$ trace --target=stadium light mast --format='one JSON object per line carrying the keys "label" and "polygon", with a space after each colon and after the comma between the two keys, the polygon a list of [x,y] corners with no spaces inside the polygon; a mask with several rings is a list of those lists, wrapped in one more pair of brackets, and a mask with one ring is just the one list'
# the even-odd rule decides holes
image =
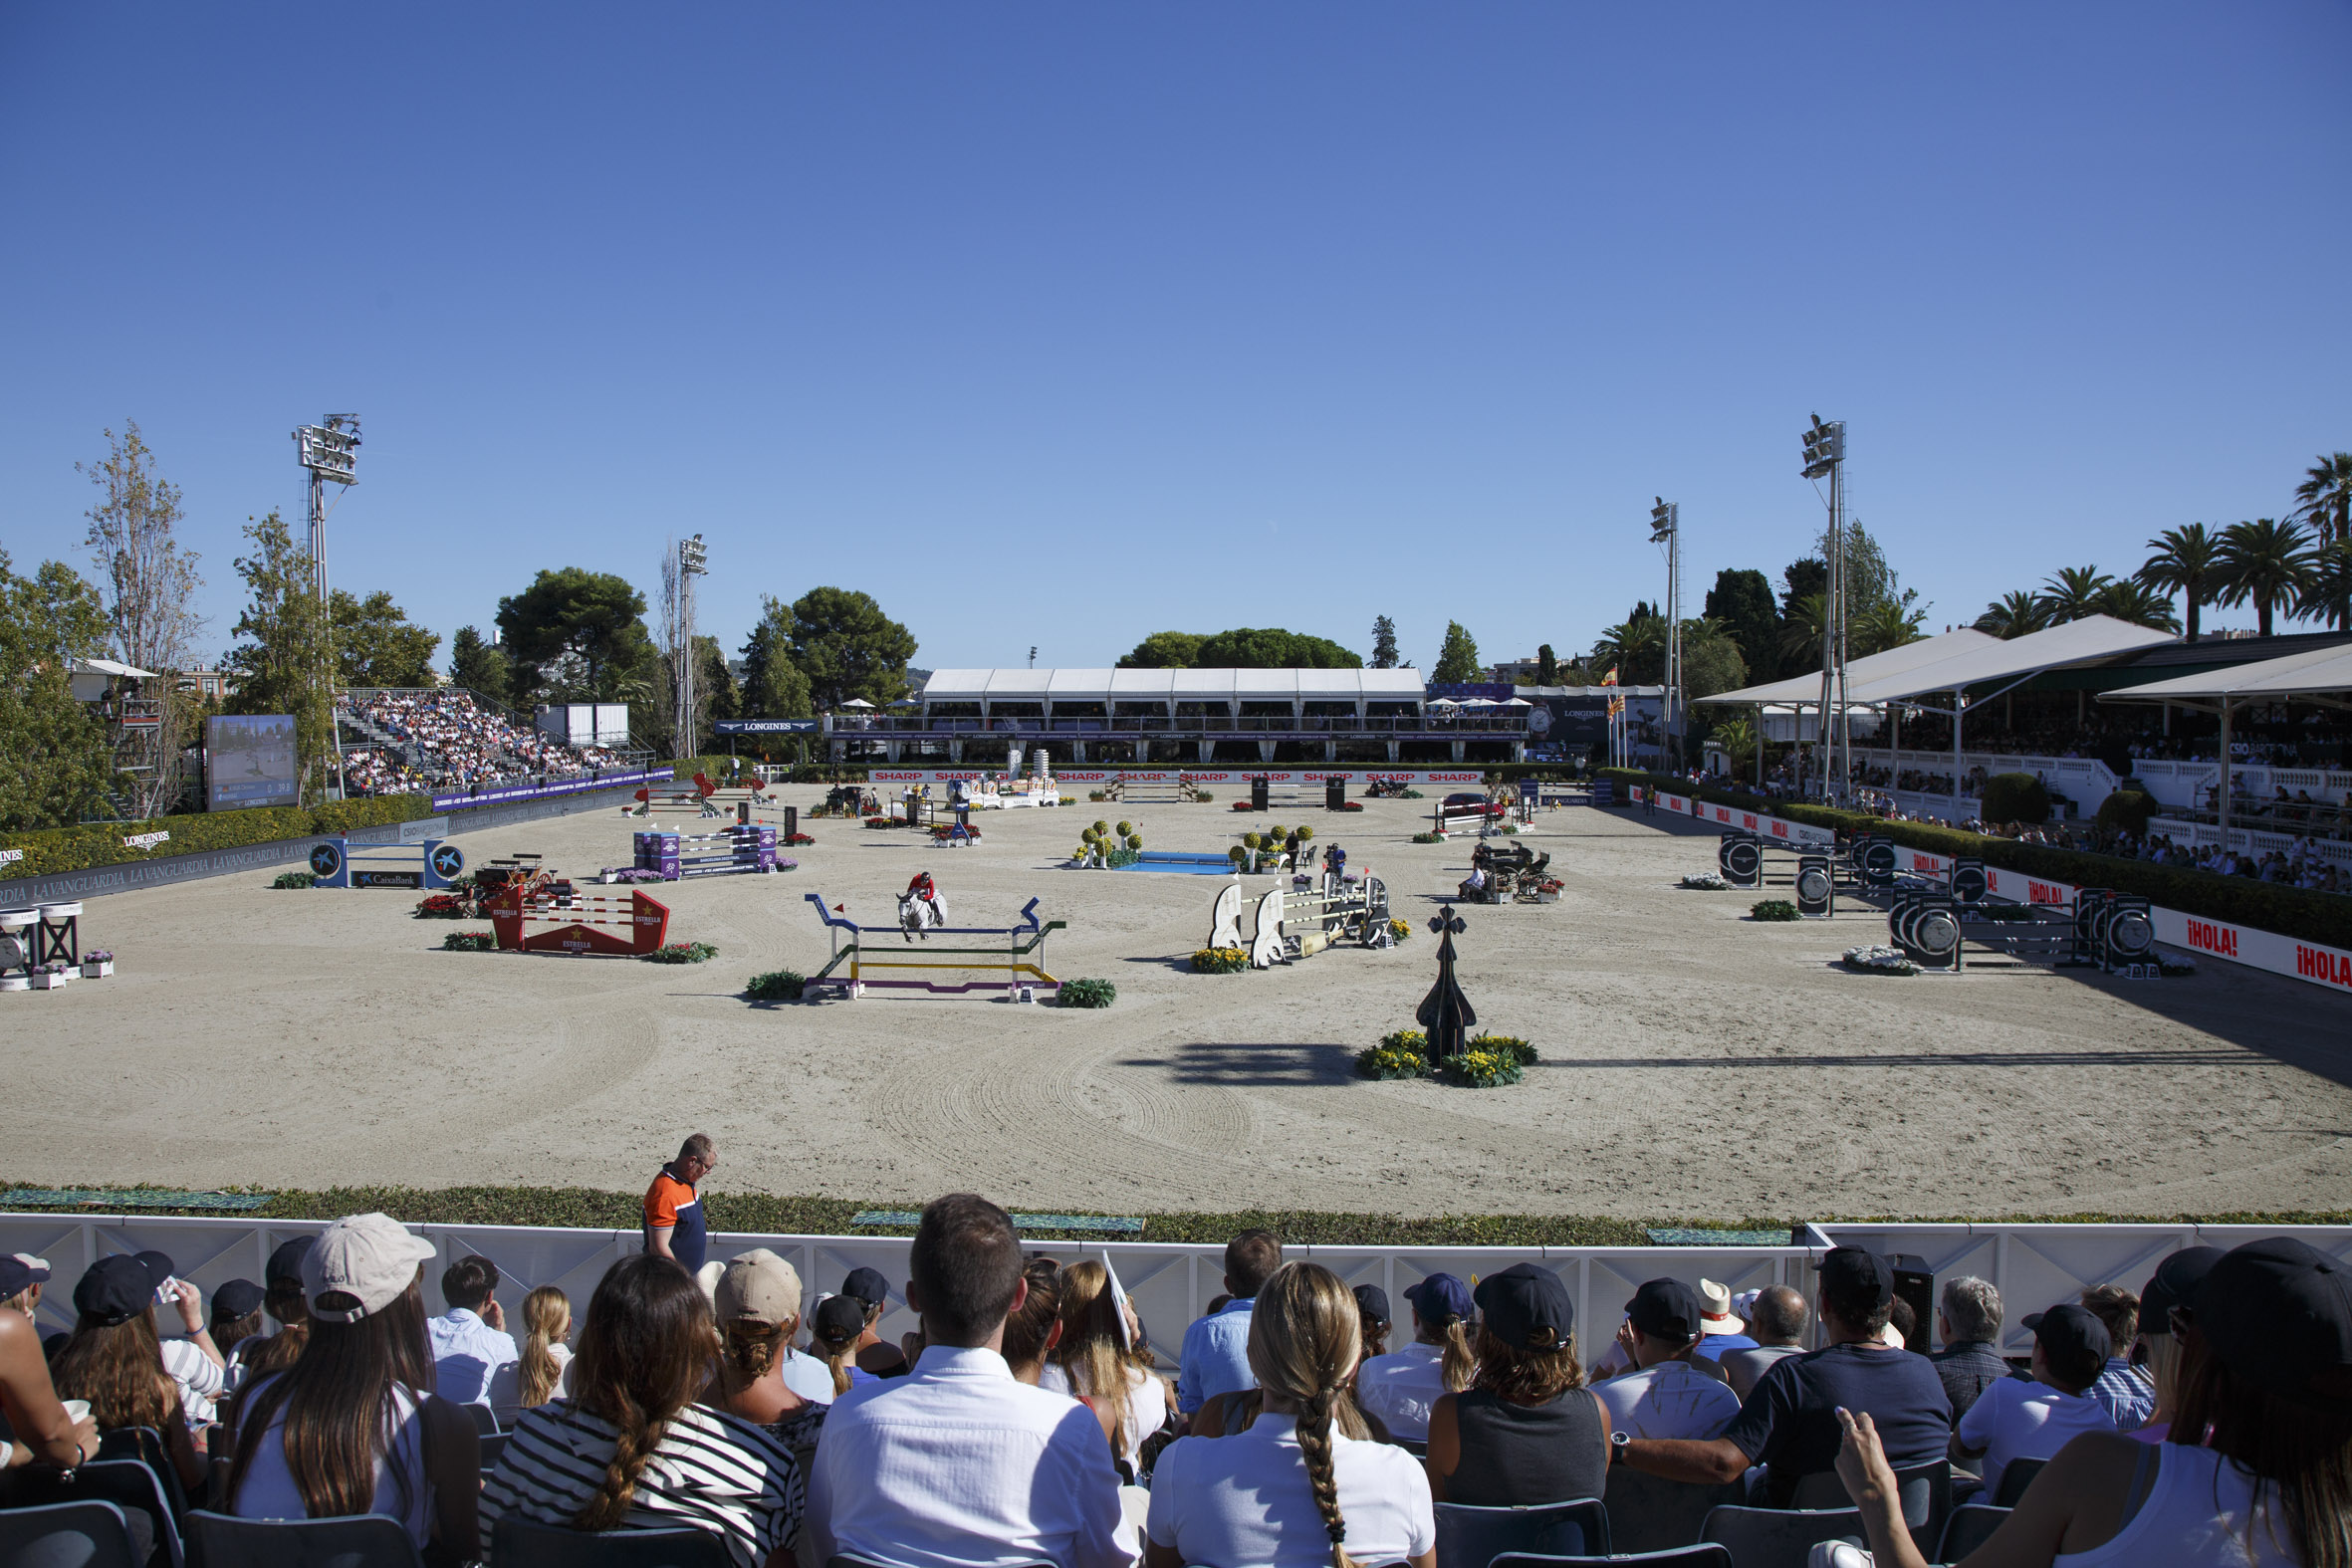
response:
{"label": "stadium light mast", "polygon": [[322,424],[299,427],[293,434],[298,446],[298,461],[308,474],[308,519],[315,593],[321,618],[322,674],[328,693],[330,739],[336,753],[336,789],[343,791],[343,756],[335,707],[335,675],[329,578],[327,561],[325,485],[330,482],[346,487],[355,484],[355,450],[360,444],[358,415],[349,413],[328,415]]}
{"label": "stadium light mast", "polygon": [[1668,563],[1668,584],[1666,598],[1667,632],[1663,713],[1665,733],[1671,745],[1674,769],[1679,770],[1684,760],[1682,738],[1682,695],[1681,618],[1679,612],[1679,503],[1667,503],[1659,496],[1651,514],[1651,543],[1665,545]]}
{"label": "stadium light mast", "polygon": [[679,541],[670,619],[676,641],[673,650],[676,689],[675,712],[677,720],[675,742],[690,756],[696,733],[694,651],[695,607],[694,578],[707,574],[706,550],[701,534]]}
{"label": "stadium light mast", "polygon": [[1801,476],[1814,481],[1827,478],[1828,542],[1822,629],[1822,679],[1817,742],[1822,763],[1822,800],[1841,800],[1851,780],[1850,721],[1846,711],[1847,595],[1842,478],[1845,430],[1842,421],[1823,422],[1816,413],[1800,435],[1804,461]]}

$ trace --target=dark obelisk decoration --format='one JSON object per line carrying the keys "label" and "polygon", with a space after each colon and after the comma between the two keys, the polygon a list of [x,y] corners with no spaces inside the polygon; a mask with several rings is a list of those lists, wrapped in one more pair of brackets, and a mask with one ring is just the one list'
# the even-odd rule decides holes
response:
{"label": "dark obelisk decoration", "polygon": [[1430,922],[1430,929],[1441,937],[1438,953],[1439,972],[1435,985],[1417,1009],[1416,1018],[1426,1032],[1428,1057],[1434,1064],[1462,1053],[1478,1015],[1459,986],[1455,976],[1454,935],[1467,927],[1449,903]]}

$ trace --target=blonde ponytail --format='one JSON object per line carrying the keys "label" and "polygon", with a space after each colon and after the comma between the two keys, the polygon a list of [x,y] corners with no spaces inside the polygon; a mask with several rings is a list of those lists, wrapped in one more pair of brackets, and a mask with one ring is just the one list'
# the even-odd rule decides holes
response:
{"label": "blonde ponytail", "polygon": [[1338,1501],[1334,1462],[1334,1424],[1344,1433],[1358,1423],[1347,1390],[1355,1370],[1362,1341],[1360,1314],[1352,1294],[1333,1272],[1315,1263],[1297,1262],[1282,1266],[1261,1286],[1252,1316],[1248,1349],[1250,1363],[1270,1404],[1277,1400],[1297,1411],[1295,1432],[1314,1500],[1330,1542],[1332,1568],[1357,1568],[1344,1549],[1345,1523]]}
{"label": "blonde ponytail", "polygon": [[1446,1325],[1441,1370],[1443,1385],[1449,1393],[1459,1393],[1471,1387],[1477,1371],[1478,1363],[1470,1341],[1465,1320],[1456,1317]]}

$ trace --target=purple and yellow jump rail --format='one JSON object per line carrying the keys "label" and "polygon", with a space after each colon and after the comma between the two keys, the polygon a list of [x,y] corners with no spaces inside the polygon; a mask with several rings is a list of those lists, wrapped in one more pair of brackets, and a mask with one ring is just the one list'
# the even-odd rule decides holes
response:
{"label": "purple and yellow jump rail", "polygon": [[[820,912],[833,944],[832,958],[806,985],[837,987],[848,1000],[860,997],[868,988],[916,991],[935,996],[963,996],[975,992],[1002,992],[1009,996],[1025,985],[1058,992],[1061,983],[1042,969],[1042,949],[1047,935],[1067,925],[1060,920],[1040,923],[1035,913],[1040,899],[1030,899],[1016,925],[1006,928],[932,928],[918,934],[918,943],[908,946],[900,926],[866,927],[837,916],[821,893],[803,895]],[[875,974],[903,971],[998,972],[1006,978],[943,983],[925,979],[873,978]],[[931,939],[958,935],[1001,938],[1003,947],[944,947]],[[868,940],[888,943],[877,951],[866,946]]]}

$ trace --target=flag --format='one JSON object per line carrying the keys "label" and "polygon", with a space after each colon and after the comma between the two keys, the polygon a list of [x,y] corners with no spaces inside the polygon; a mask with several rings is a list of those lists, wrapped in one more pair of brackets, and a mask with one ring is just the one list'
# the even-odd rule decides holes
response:
{"label": "flag", "polygon": [[1130,1352],[1133,1348],[1133,1336],[1126,1312],[1128,1298],[1106,1248],[1102,1255],[1122,1347]]}

